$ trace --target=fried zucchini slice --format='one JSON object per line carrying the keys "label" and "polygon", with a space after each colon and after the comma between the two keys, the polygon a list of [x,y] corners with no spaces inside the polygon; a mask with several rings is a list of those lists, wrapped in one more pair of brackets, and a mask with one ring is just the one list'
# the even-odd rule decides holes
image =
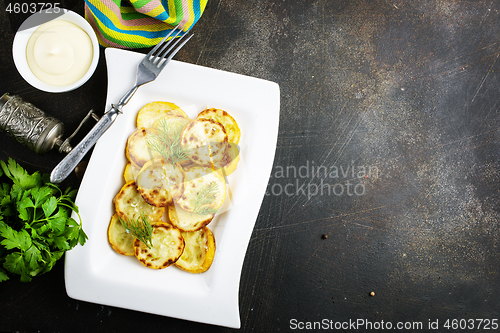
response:
{"label": "fried zucchini slice", "polygon": [[212,119],[222,124],[224,127],[228,136],[228,141],[233,143],[238,144],[241,136],[241,132],[237,123],[233,117],[227,112],[223,110],[214,108],[210,108],[204,110],[198,114],[197,119]]}
{"label": "fried zucchini slice", "polygon": [[212,119],[196,119],[185,126],[181,135],[181,144],[190,150],[189,158],[196,164],[207,167],[218,168],[223,167],[225,162],[227,163],[228,138],[225,130],[222,124]]}
{"label": "fried zucchini slice", "polygon": [[174,165],[161,158],[155,158],[144,165],[137,177],[137,182],[138,191],[146,202],[153,206],[162,207],[172,204],[173,200],[173,197],[178,197],[183,193],[184,172],[180,164]]}
{"label": "fried zucchini slice", "polygon": [[139,111],[137,115],[136,122],[138,128],[143,127],[147,128],[151,127],[157,120],[162,118],[168,115],[178,115],[183,117],[188,118],[187,114],[179,107],[173,103],[161,101],[154,101],[143,106]]}
{"label": "fried zucchini slice", "polygon": [[182,254],[185,246],[185,242],[180,230],[167,223],[157,222],[154,226],[151,241],[151,248],[138,239],[135,239],[133,244],[135,252],[135,255],[144,266],[154,269],[162,269],[167,267],[176,262]]}
{"label": "fried zucchini slice", "polygon": [[240,159],[239,154],[239,149],[237,144],[233,143],[229,143],[229,148],[227,152],[227,161],[222,170],[224,175],[227,176],[231,174],[235,171],[237,166]]}
{"label": "fried zucchini slice", "polygon": [[206,227],[194,232],[181,232],[182,235],[185,241],[185,246],[184,251],[180,258],[175,263],[176,266],[181,269],[190,273],[202,273],[206,271],[211,267],[215,254],[216,247],[215,243],[215,239],[212,232]]}
{"label": "fried zucchini slice", "polygon": [[118,253],[127,256],[134,256],[135,252],[133,245],[134,239],[135,239],[121,223],[117,214],[114,214],[111,219],[108,228],[108,241],[112,248]]}
{"label": "fried zucchini slice", "polygon": [[135,220],[141,218],[142,214],[151,221],[157,221],[161,219],[164,213],[165,208],[153,206],[147,203],[140,194],[134,181],[130,181],[123,186],[113,200],[115,206],[116,214],[123,219],[131,219]]}
{"label": "fried zucchini slice", "polygon": [[[170,135],[176,134],[180,137],[181,130],[192,120],[188,118],[178,115],[170,114],[156,120],[150,127],[155,129],[158,131],[166,132]],[[169,140],[175,140],[176,138],[171,136]],[[167,129],[166,131],[163,129]]]}
{"label": "fried zucchini slice", "polygon": [[168,216],[170,223],[178,228],[182,231],[192,232],[200,229],[204,227],[210,223],[214,219],[215,214],[198,214],[186,211],[177,205],[171,205],[167,207]]}
{"label": "fried zucchini slice", "polygon": [[125,182],[134,181],[136,180],[138,173],[139,175],[140,170],[134,166],[129,162],[125,167],[123,175]]}
{"label": "fried zucchini slice", "polygon": [[182,195],[178,198],[174,198],[174,202],[179,206],[186,211],[204,215],[216,213],[217,211],[223,204],[226,196],[226,185],[224,177],[222,176],[220,172],[216,172],[209,168],[199,166],[195,166],[185,170],[185,174],[184,189]]}
{"label": "fried zucchini slice", "polygon": [[155,133],[154,129],[148,128],[138,128],[128,137],[126,147],[126,156],[130,163],[136,168],[141,169],[144,164],[148,161],[156,157],[160,157],[160,153],[154,150],[149,148],[148,141],[151,137],[150,135]]}

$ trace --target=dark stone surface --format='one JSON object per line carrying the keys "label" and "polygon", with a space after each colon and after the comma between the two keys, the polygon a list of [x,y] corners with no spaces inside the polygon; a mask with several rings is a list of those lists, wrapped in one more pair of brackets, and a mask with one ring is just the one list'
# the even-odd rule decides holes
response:
{"label": "dark stone surface", "polygon": [[[195,36],[177,56],[179,60],[278,82],[281,90],[280,127],[275,161],[268,187],[247,252],[240,284],[240,309],[243,331],[270,332],[291,330],[290,320],[346,322],[363,318],[372,322],[421,322],[426,329],[429,322],[439,320],[441,332],[446,319],[495,319],[500,317],[499,196],[500,165],[499,110],[500,3],[494,1],[418,0],[355,1],[339,0],[220,1],[210,0],[200,22],[194,27]],[[145,328],[152,332],[196,330],[223,331],[227,329],[73,300],[64,291],[63,261],[51,272],[26,285],[13,280],[0,284],[0,331],[93,332],[133,331]],[[89,83],[74,92],[54,95],[34,90],[17,74],[11,55],[11,47],[16,25],[23,21],[6,13],[4,0],[0,4],[0,52],[1,92],[16,93],[64,122],[70,133],[91,107],[103,113],[107,84],[104,60]],[[61,157],[55,152],[40,157],[5,136],[1,143],[0,158],[14,157],[28,169],[49,172]],[[72,1],[69,8],[82,13],[82,4]],[[78,188],[78,178],[74,175],[67,184]]]}

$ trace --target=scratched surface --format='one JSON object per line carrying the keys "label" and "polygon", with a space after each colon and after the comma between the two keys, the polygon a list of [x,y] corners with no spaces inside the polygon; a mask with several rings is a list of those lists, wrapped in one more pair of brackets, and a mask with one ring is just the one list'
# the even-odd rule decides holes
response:
{"label": "scratched surface", "polygon": [[[210,0],[202,19],[195,28],[195,37],[176,59],[277,82],[281,90],[280,126],[275,160],[268,187],[246,255],[240,286],[241,331],[268,332],[292,330],[290,320],[310,322],[326,319],[336,322],[363,319],[373,322],[422,322],[425,329],[430,321],[453,319],[500,319],[500,258],[499,254],[500,107],[500,2],[494,1],[413,0],[359,1],[351,0],[267,1]],[[87,331],[116,331],[146,327],[153,332],[194,330],[225,331],[230,330],[71,300],[65,295],[61,263],[53,272],[28,285],[12,282],[1,284],[0,330],[66,331],[76,322],[86,324]],[[68,99],[84,109],[104,104],[105,67],[100,68],[94,81],[73,94],[50,97],[30,89],[15,73],[8,48],[1,48],[2,70],[12,72],[12,78],[2,78],[2,88],[31,98],[42,104],[55,103],[54,111],[74,128],[78,122],[64,113],[63,106]],[[55,155],[35,158],[4,138],[0,155],[19,157],[28,167],[50,169]],[[1,12],[2,40],[9,42],[13,37],[7,15]]]}

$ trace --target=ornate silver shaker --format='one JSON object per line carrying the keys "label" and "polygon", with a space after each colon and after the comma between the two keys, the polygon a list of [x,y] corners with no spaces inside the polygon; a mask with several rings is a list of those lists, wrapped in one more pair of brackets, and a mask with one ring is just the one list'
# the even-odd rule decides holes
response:
{"label": "ornate silver shaker", "polygon": [[51,150],[54,146],[58,147],[60,152],[69,152],[72,148],[68,145],[63,145],[62,137],[64,130],[64,124],[55,118],[49,116],[32,104],[25,101],[18,96],[5,93],[0,99],[0,130],[4,132],[26,146],[33,150],[38,154],[43,154]]}
{"label": "ornate silver shaker", "polygon": [[56,118],[47,115],[41,110],[30,103],[24,101],[21,97],[5,93],[0,99],[0,131],[4,132],[26,146],[33,150],[39,154],[44,154],[56,146],[60,153],[68,153],[73,149],[69,142],[78,132],[84,123],[91,118],[98,121],[99,117],[90,110],[73,133],[63,141],[61,138],[64,131],[64,124]]}

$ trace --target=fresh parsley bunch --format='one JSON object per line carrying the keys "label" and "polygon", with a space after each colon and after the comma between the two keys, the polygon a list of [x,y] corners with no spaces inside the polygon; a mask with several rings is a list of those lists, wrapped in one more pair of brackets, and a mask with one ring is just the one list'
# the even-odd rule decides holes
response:
{"label": "fresh parsley bunch", "polygon": [[[66,251],[71,249],[79,243],[82,245],[86,242],[87,236],[82,228],[78,208],[73,201],[76,195],[76,190],[67,189],[63,191],[57,186],[49,182],[49,175],[36,172],[31,175],[13,160],[9,158],[8,162],[0,161],[0,282],[7,280],[11,274],[20,275],[20,280],[24,282],[31,281],[32,277],[48,272],[63,255]],[[78,216],[80,223],[70,216],[74,211]]]}

